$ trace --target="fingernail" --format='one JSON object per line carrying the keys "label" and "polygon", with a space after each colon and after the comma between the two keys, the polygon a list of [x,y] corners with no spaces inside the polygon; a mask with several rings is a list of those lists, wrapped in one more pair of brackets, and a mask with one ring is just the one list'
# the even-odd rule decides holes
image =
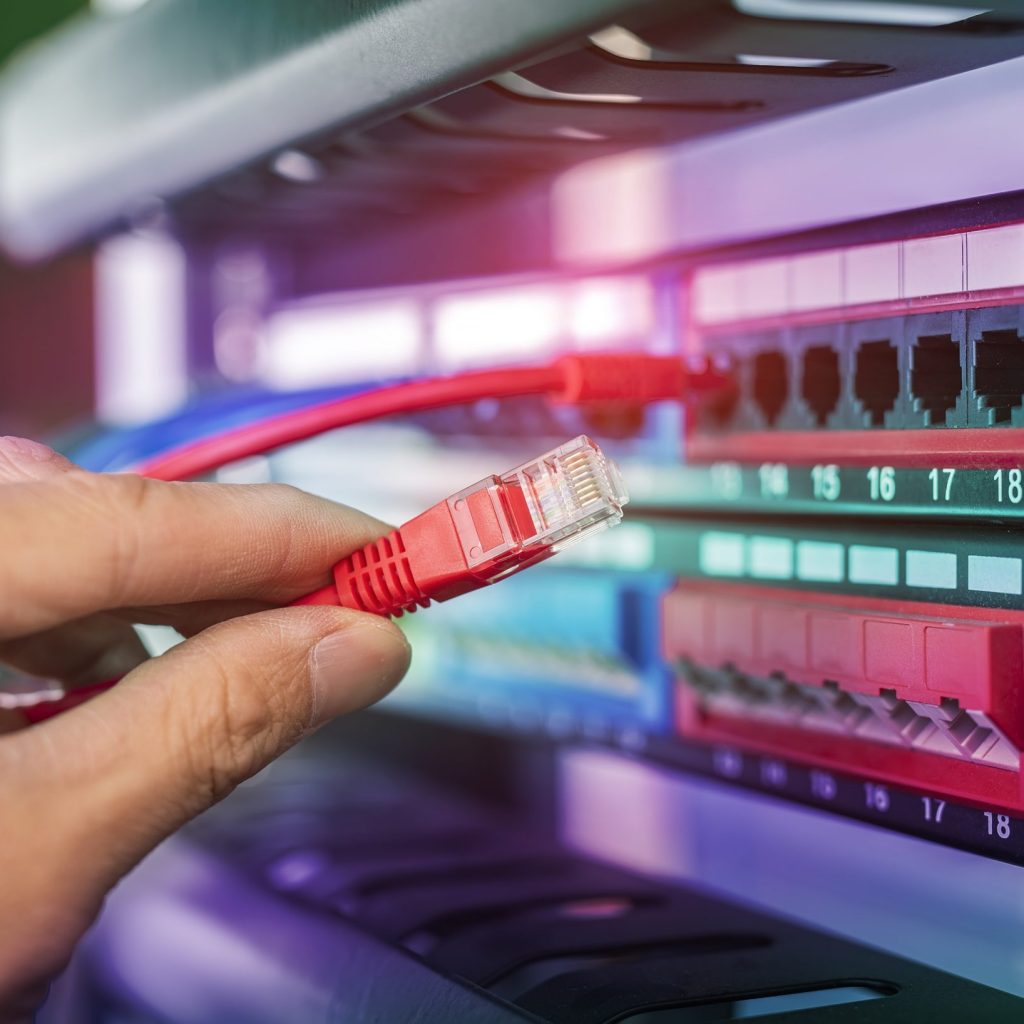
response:
{"label": "fingernail", "polygon": [[36,461],[47,461],[55,457],[56,453],[49,447],[41,443],[25,438],[7,435],[8,436],[0,436],[0,450],[9,453]]}
{"label": "fingernail", "polygon": [[51,475],[59,469],[72,467],[66,459],[44,444],[25,438],[14,436],[0,436],[0,479],[14,480],[21,478],[35,479]]}
{"label": "fingernail", "polygon": [[403,635],[388,622],[360,624],[330,635],[318,642],[312,653],[312,682],[314,695],[312,725],[319,725],[339,715],[367,706],[384,696],[401,679],[408,667],[410,656],[409,646]]}

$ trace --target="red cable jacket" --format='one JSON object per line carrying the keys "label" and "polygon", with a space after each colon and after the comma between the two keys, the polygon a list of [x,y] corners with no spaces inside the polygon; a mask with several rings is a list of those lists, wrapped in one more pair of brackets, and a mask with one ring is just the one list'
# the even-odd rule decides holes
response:
{"label": "red cable jacket", "polygon": [[313,592],[291,602],[291,606],[316,605],[326,605],[337,606],[339,602],[337,589],[334,584],[330,584]]}

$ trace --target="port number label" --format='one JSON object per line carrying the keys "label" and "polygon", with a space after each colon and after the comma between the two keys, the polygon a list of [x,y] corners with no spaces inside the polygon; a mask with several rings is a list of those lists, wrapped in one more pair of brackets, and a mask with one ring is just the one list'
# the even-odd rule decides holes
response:
{"label": "port number label", "polygon": [[813,495],[815,499],[831,502],[839,498],[841,491],[841,484],[839,467],[835,464],[819,465],[812,466],[811,475]]}
{"label": "port number label", "polygon": [[732,748],[715,748],[713,755],[713,766],[716,773],[724,777],[732,779],[739,778],[743,771],[744,763],[742,754]]}
{"label": "port number label", "polygon": [[787,497],[789,491],[788,468],[785,463],[763,463],[758,470],[760,484],[761,496],[767,498],[782,499]]}
{"label": "port number label", "polygon": [[1020,504],[1024,496],[1024,476],[1021,469],[1017,468],[1005,471],[1001,469],[994,473],[997,493],[997,501],[1001,503],[1005,501],[1014,504]]}
{"label": "port number label", "polygon": [[922,797],[923,813],[925,822],[933,822],[937,824],[941,824],[946,805],[946,801],[927,797]]}
{"label": "port number label", "polygon": [[831,774],[818,770],[812,770],[810,774],[810,783],[812,795],[820,799],[830,801],[836,798],[837,792],[837,784],[835,779]]}
{"label": "port number label", "polygon": [[786,787],[788,779],[788,772],[785,762],[775,759],[762,759],[760,766],[760,775],[762,784],[772,788],[782,789]]}
{"label": "port number label", "polygon": [[951,492],[956,470],[952,468],[934,468],[928,473],[928,478],[931,484],[932,500],[936,502],[942,501],[949,502],[951,498]]}
{"label": "port number label", "polygon": [[1009,816],[1004,814],[995,814],[992,812],[984,812],[987,828],[987,834],[1004,840],[1010,838],[1011,833]]}
{"label": "port number label", "polygon": [[873,783],[864,783],[865,800],[867,807],[881,813],[885,813],[889,811],[891,802],[889,792],[886,786]]}
{"label": "port number label", "polygon": [[736,462],[719,462],[711,465],[710,470],[710,479],[711,487],[715,495],[725,500],[735,500],[741,497],[743,488],[742,470]]}
{"label": "port number label", "polygon": [[867,477],[869,484],[870,500],[875,501],[891,502],[895,498],[896,488],[895,469],[891,466],[873,466],[868,470]]}

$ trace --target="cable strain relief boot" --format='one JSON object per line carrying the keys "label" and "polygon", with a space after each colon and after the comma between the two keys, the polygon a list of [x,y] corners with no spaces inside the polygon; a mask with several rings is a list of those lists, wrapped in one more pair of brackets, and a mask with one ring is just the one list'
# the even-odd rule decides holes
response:
{"label": "cable strain relief boot", "polygon": [[591,402],[644,403],[651,400],[681,398],[683,389],[682,364],[678,357],[655,357],[640,353],[588,354],[563,356],[555,362],[563,377],[563,388],[556,400],[572,404]]}
{"label": "cable strain relief boot", "polygon": [[396,529],[365,546],[337,564],[333,570],[340,605],[383,616],[396,616],[429,605],[430,601],[418,586],[412,573],[401,531]]}
{"label": "cable strain relief boot", "polygon": [[644,405],[651,402],[670,400],[681,401],[704,392],[720,390],[728,384],[728,376],[701,358],[686,363],[679,355],[658,355],[641,352],[628,353],[584,354],[563,356],[554,363],[562,377],[562,390],[554,396],[556,401],[572,404],[597,402]]}

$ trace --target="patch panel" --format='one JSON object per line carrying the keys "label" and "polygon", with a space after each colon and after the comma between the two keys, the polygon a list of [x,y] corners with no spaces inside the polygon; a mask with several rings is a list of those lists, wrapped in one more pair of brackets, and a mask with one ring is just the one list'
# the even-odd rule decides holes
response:
{"label": "patch panel", "polygon": [[[687,749],[704,743],[731,765],[749,759],[771,775],[787,759],[819,772],[848,772],[883,788],[898,786],[983,808],[1024,810],[1021,751],[1024,741],[1024,557],[1015,525],[1024,501],[1024,224],[1011,224],[924,237],[746,259],[696,268],[687,281],[690,348],[734,369],[736,388],[728,402],[702,411],[688,425],[685,464],[658,496],[665,515],[650,519],[652,563],[680,573],[681,582],[663,602],[664,651],[677,672],[677,732]],[[903,520],[897,528],[871,523],[881,517]],[[950,520],[974,518],[969,534]]]}
{"label": "patch panel", "polygon": [[909,786],[918,786],[959,799],[1017,809],[1024,807],[1019,755],[1024,738],[1024,615],[944,605],[866,600],[821,593],[797,595],[768,589],[683,580],[665,599],[663,609],[663,652],[679,673],[677,728],[688,739],[733,743]]}

